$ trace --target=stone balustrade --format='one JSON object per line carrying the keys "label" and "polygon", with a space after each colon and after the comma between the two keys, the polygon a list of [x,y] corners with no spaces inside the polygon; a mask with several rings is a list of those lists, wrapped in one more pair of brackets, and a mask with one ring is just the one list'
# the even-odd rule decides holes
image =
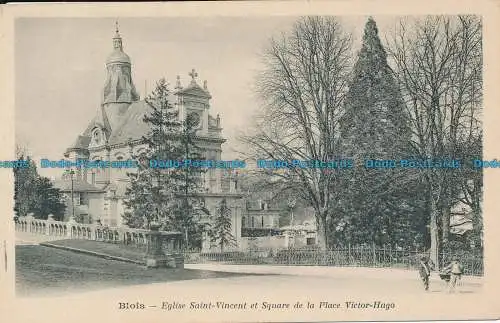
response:
{"label": "stone balustrade", "polygon": [[154,230],[137,229],[122,227],[110,227],[97,224],[82,224],[72,221],[65,222],[61,221],[55,221],[51,216],[46,220],[35,219],[33,216],[26,216],[17,218],[15,225],[16,232],[23,232],[40,235],[46,235],[52,237],[59,237],[62,239],[82,239],[129,245],[133,245],[145,250],[148,255],[153,248],[157,254],[162,253],[169,255],[178,254],[181,248],[181,233],[177,232],[170,232]]}

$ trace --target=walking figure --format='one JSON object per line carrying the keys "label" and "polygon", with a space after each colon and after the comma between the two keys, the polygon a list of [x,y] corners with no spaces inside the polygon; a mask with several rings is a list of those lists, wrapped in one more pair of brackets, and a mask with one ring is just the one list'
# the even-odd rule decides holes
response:
{"label": "walking figure", "polygon": [[425,290],[428,291],[429,287],[429,283],[430,273],[432,268],[430,260],[427,257],[423,256],[420,261],[419,273],[424,285]]}
{"label": "walking figure", "polygon": [[448,290],[451,294],[451,292],[455,292],[457,283],[461,280],[461,277],[463,273],[463,266],[459,261],[458,257],[454,257],[451,262],[444,270],[445,272],[449,272],[450,278],[448,285]]}

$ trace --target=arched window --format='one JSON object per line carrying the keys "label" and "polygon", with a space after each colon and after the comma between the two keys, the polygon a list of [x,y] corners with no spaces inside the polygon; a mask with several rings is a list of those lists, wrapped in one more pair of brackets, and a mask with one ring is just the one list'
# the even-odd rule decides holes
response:
{"label": "arched window", "polygon": [[91,141],[92,139],[92,144],[98,146],[96,145],[100,145],[102,142],[102,134],[101,130],[97,127],[95,128],[94,128],[92,132],[92,136]]}

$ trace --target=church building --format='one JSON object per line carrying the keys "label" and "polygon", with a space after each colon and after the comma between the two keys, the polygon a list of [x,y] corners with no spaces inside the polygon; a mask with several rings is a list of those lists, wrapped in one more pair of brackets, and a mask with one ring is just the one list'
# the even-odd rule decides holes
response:
{"label": "church building", "polygon": [[[143,118],[150,108],[140,97],[132,79],[132,66],[130,57],[124,52],[122,38],[117,27],[112,42],[112,51],[106,61],[107,75],[102,92],[102,101],[94,117],[83,132],[76,136],[76,141],[65,151],[65,157],[71,160],[86,159],[92,161],[125,161],[141,154],[146,148],[141,138],[149,133],[149,125],[143,122]],[[73,174],[67,173],[54,185],[62,190],[69,199],[66,220],[74,219],[86,223],[100,223],[113,227],[123,226],[122,217],[124,210],[123,198],[129,181],[127,173],[134,170],[123,168],[90,168],[88,169],[75,169]],[[190,82],[184,87],[178,75],[175,88],[169,100],[179,109],[179,118],[191,117],[197,121],[197,144],[202,150],[205,159],[220,160],[222,151],[221,145],[226,141],[222,136],[222,125],[220,115],[211,116],[210,93],[204,80],[202,87],[198,83],[196,70],[189,72]],[[210,169],[204,174],[204,191],[202,195],[205,201],[205,208],[211,213],[199,221],[210,222],[216,213],[216,206],[225,197],[232,212],[233,234],[238,242],[241,238],[241,231],[243,200],[237,186],[237,181],[230,171],[222,169]],[[204,250],[210,248],[209,238],[205,237],[203,245]]]}

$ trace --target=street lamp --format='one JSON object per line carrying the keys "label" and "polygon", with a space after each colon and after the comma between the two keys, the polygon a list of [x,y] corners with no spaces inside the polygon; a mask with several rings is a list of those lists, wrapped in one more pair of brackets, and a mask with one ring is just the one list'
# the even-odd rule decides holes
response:
{"label": "street lamp", "polygon": [[75,172],[73,171],[75,170],[70,170],[71,186],[71,196],[72,212],[72,216],[70,220],[70,221],[73,220],[74,222],[75,218],[75,208],[74,203],[75,205],[74,198],[74,180],[73,176]]}
{"label": "street lamp", "polygon": [[288,206],[290,210],[290,227],[292,227],[293,226],[294,218],[293,210],[296,204],[296,199],[294,198],[290,198],[288,201]]}

